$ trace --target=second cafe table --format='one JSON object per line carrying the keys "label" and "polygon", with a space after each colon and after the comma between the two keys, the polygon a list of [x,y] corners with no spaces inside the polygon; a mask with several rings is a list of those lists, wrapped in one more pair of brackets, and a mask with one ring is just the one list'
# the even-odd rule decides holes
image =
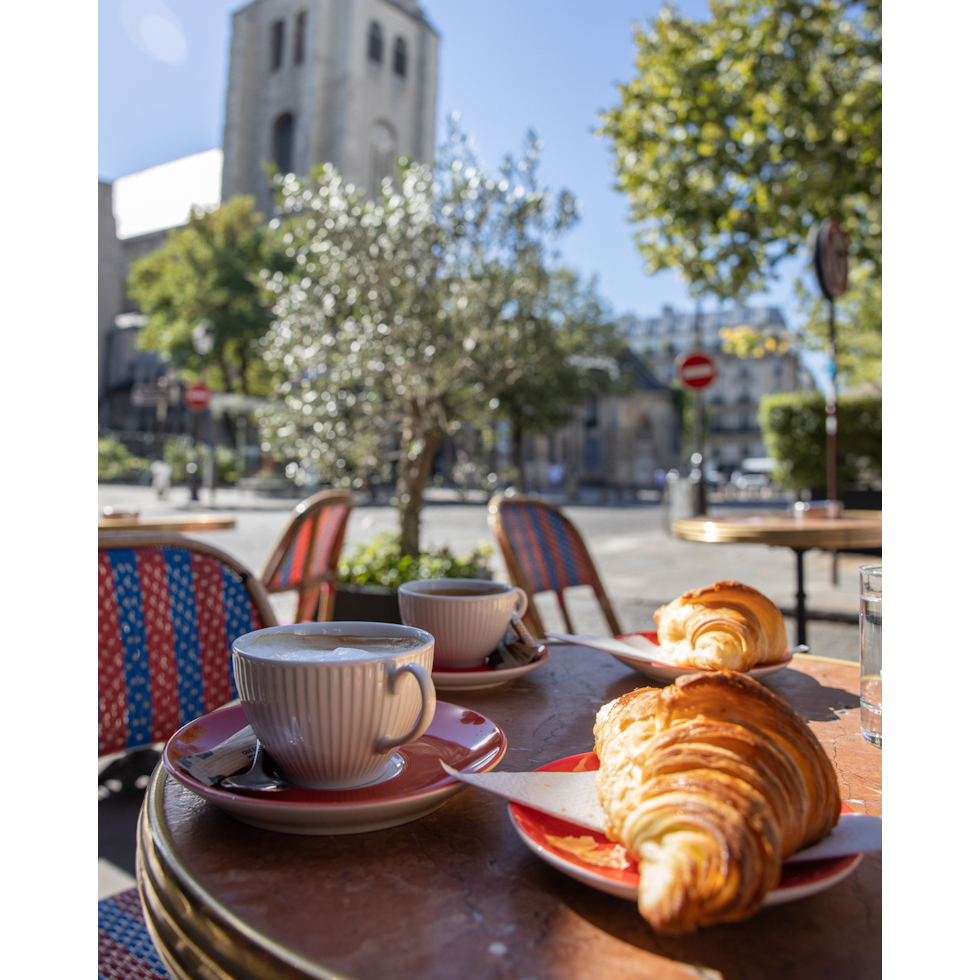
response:
{"label": "second cafe table", "polygon": [[[600,893],[563,875],[529,852],[510,825],[505,800],[468,787],[431,815],[403,826],[367,834],[316,838],[277,834],[243,825],[173,781],[159,766],[148,791],[139,831],[138,880],[158,944],[177,977],[296,978],[467,978],[642,978],[689,980],[718,972],[728,980],[753,977],[872,976],[880,974],[881,855],[867,854],[852,875],[822,894],[757,913],[752,919],[672,939],[654,934],[632,903]],[[490,717],[506,731],[510,747],[498,770],[523,771],[564,756],[590,750],[595,712],[602,704],[647,682],[605,654],[579,647],[553,647],[550,661],[535,673],[495,691],[454,693],[453,701]],[[839,773],[842,794],[856,812],[880,813],[881,754],[860,737],[856,665],[801,657],[769,681],[772,688],[792,703],[827,747]]]}
{"label": "second cafe table", "polygon": [[850,516],[846,512],[840,517],[799,517],[776,513],[745,516],[697,517],[674,520],[671,524],[672,535],[681,539],[712,544],[733,543],[748,543],[790,547],[796,554],[796,644],[807,644],[806,629],[807,620],[803,557],[810,548],[880,548],[882,543],[882,521],[880,516]]}

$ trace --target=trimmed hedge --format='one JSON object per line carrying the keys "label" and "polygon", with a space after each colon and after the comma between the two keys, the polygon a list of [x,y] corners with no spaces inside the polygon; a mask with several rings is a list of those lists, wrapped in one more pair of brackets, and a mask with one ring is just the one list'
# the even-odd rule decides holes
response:
{"label": "trimmed hedge", "polygon": [[[825,402],[823,394],[795,392],[766,396],[761,400],[759,418],[765,444],[769,454],[777,463],[773,476],[778,484],[787,489],[819,488],[827,485],[826,456]],[[882,466],[882,404],[880,396],[841,396],[837,401],[839,488],[866,485],[880,481]]]}

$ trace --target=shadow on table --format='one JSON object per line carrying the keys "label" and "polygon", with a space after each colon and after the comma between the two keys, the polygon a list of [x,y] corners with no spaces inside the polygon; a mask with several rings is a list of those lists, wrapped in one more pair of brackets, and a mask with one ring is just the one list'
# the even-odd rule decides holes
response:
{"label": "shadow on table", "polygon": [[866,855],[853,875],[823,893],[781,906],[764,908],[747,921],[704,928],[688,936],[674,938],[658,935],[639,914],[635,903],[604,894],[572,880],[543,864],[529,873],[532,884],[554,895],[585,921],[620,941],[676,961],[718,971],[728,980],[767,980],[772,977],[880,977],[881,965],[881,942],[869,942],[869,936],[881,936],[881,854]]}
{"label": "shadow on table", "polygon": [[859,708],[859,695],[837,687],[823,685],[814,677],[790,667],[766,678],[766,686],[783,698],[791,702],[797,711],[805,721],[833,721],[840,711]]}

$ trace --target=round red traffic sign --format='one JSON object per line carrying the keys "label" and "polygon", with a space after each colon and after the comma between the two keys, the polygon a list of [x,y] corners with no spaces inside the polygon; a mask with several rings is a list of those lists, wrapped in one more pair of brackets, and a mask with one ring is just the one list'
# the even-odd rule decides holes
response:
{"label": "round red traffic sign", "polygon": [[183,398],[185,406],[192,411],[204,411],[209,407],[213,393],[209,386],[203,383],[196,383],[189,386],[184,389]]}
{"label": "round red traffic sign", "polygon": [[689,351],[679,355],[675,363],[675,376],[682,386],[690,390],[704,390],[714,383],[718,375],[717,364],[711,355],[702,351]]}

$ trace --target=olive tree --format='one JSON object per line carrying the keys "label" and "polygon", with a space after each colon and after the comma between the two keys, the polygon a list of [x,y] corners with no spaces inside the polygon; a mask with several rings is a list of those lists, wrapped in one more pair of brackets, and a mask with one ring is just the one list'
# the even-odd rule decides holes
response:
{"label": "olive tree", "polygon": [[531,355],[550,344],[556,353],[551,366],[566,371],[568,358],[551,336],[561,328],[555,317],[553,274],[548,263],[550,241],[576,219],[575,201],[566,190],[554,196],[537,183],[538,140],[531,133],[521,159],[505,158],[499,173],[490,174],[479,164],[471,143],[454,126],[433,171],[402,159],[400,180],[386,179],[371,197],[357,189],[329,164],[316,168],[308,177],[289,175],[277,177],[282,216],[277,229],[294,269],[269,274],[268,285],[275,295],[275,322],[263,345],[268,368],[283,378],[273,403],[263,416],[264,447],[298,466],[315,470],[325,482],[359,484],[366,472],[390,466],[396,471],[402,554],[417,555],[424,488],[442,440],[468,422],[478,424],[500,407],[500,394],[514,386],[541,383],[550,367]]}

